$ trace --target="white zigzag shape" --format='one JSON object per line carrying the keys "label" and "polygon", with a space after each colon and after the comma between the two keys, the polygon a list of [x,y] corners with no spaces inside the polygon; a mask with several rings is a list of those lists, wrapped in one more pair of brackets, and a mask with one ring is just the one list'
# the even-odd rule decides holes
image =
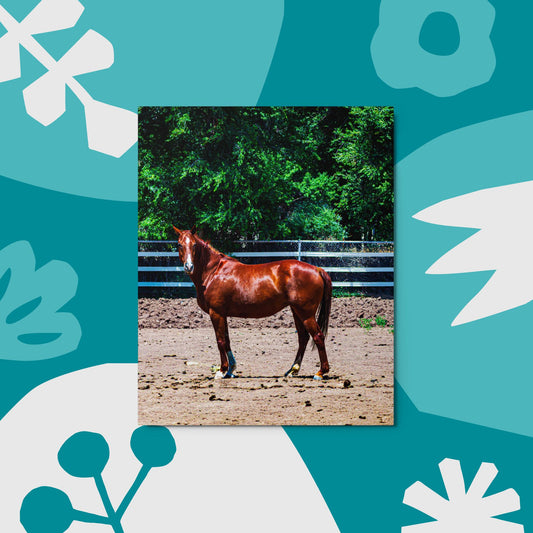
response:
{"label": "white zigzag shape", "polygon": [[533,300],[533,248],[531,244],[531,232],[533,228],[533,180],[519,183],[481,190],[442,201],[421,211],[414,215],[416,219],[433,224],[480,229],[476,233],[455,247],[435,262],[425,273],[430,274],[443,274],[466,273],[480,271],[494,271],[492,277],[470,302],[465,306],[452,323],[453,326],[470,322],[503,312],[528,303]]}
{"label": "white zigzag shape", "polygon": [[19,78],[21,74],[20,53],[21,45],[36,58],[48,71],[23,91],[26,110],[30,116],[45,126],[55,122],[65,111],[65,92],[67,85],[84,105],[89,148],[119,158],[137,141],[137,115],[130,111],[94,100],[73,76],[109,68],[114,63],[114,53],[112,44],[101,35],[93,30],[87,31],[58,62],[36,41],[33,35],[57,31],[75,26],[84,9],[79,0],[42,0],[20,23],[0,4],[0,22],[8,31],[0,40],[0,83]]}
{"label": "white zigzag shape", "polygon": [[403,503],[423,512],[437,521],[428,522],[402,527],[401,533],[524,533],[524,527],[516,523],[494,518],[503,514],[520,510],[520,498],[514,489],[508,489],[499,493],[484,497],[485,493],[496,476],[498,471],[493,463],[482,463],[467,492],[459,460],[445,459],[439,464],[441,473],[448,496],[447,500],[420,482],[416,482],[405,491]]}

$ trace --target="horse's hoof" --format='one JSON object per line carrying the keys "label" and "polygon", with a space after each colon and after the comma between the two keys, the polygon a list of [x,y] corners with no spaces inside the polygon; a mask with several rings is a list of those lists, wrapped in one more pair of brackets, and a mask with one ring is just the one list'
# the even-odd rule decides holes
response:
{"label": "horse's hoof", "polygon": [[223,376],[224,379],[229,378],[236,378],[237,376],[231,372],[229,371],[224,375]]}
{"label": "horse's hoof", "polygon": [[313,376],[313,379],[319,381],[323,380],[323,376],[321,372],[319,372]]}
{"label": "horse's hoof", "polygon": [[300,364],[296,364],[292,366],[290,370],[286,372],[284,376],[286,377],[290,377],[297,376],[299,372],[300,368]]}
{"label": "horse's hoof", "polygon": [[224,378],[225,376],[225,374],[219,370],[218,370],[215,375],[214,378],[215,380]]}

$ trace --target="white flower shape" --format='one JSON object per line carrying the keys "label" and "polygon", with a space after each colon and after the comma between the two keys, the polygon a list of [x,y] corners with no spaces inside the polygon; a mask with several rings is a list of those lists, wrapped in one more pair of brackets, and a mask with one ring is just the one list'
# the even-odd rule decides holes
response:
{"label": "white flower shape", "polygon": [[81,335],[81,329],[78,321],[73,314],[59,311],[76,293],[78,278],[72,267],[66,262],[53,260],[36,270],[34,253],[28,241],[17,241],[0,250],[0,339],[0,359],[27,361],[46,359],[60,356],[77,349]]}
{"label": "white flower shape", "polygon": [[[480,230],[444,255],[427,270],[426,274],[443,274],[466,273],[481,271],[494,271],[493,275],[482,289],[462,310],[452,323],[452,327],[503,312],[528,303],[533,300],[533,248],[529,243],[531,230],[533,226],[533,212],[531,205],[533,198],[533,180],[519,183],[481,190],[442,201],[421,211],[414,215],[416,219],[434,224],[470,228],[475,228]],[[505,242],[505,249],[500,248]]]}
{"label": "white flower shape", "polygon": [[403,503],[421,511],[437,520],[435,521],[402,527],[402,533],[472,533],[476,532],[491,533],[523,533],[524,529],[522,525],[494,518],[499,515],[520,510],[520,497],[512,488],[489,496],[483,497],[498,472],[494,464],[490,463],[482,463],[467,492],[459,460],[444,459],[439,466],[448,496],[447,500],[420,482],[416,482],[405,491]]}
{"label": "white flower shape", "polygon": [[[382,0],[380,10],[379,25],[371,44],[371,55],[378,76],[391,87],[399,89],[417,87],[438,97],[450,97],[468,89],[485,83],[490,80],[495,68],[496,60],[490,37],[495,15],[494,7],[486,0],[434,0],[430,2],[426,0]],[[459,46],[453,53],[441,55],[427,51],[421,46],[419,37],[425,22],[430,16],[437,13],[446,13],[455,19],[459,33]]]}

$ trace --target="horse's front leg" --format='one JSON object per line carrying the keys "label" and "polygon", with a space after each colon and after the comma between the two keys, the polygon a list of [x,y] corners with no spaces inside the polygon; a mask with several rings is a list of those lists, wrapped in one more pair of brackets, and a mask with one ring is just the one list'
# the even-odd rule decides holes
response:
{"label": "horse's front leg", "polygon": [[[229,343],[226,342],[227,322],[227,318],[210,309],[209,313],[215,332],[216,338],[221,360],[221,368],[215,375],[215,379],[233,377],[231,366],[235,367],[235,364],[233,355],[229,349]],[[233,361],[233,365],[231,365],[231,361]]]}

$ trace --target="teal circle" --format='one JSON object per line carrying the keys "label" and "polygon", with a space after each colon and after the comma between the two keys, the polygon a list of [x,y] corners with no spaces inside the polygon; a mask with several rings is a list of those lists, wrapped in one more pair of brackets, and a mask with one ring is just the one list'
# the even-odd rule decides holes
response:
{"label": "teal circle", "polygon": [[64,533],[70,526],[73,521],[73,510],[69,497],[62,491],[52,487],[43,486],[32,490],[27,494],[22,503],[20,511],[20,521],[27,533]]}
{"label": "teal circle", "polygon": [[171,433],[166,427],[158,426],[143,426],[138,428],[133,432],[130,443],[132,451],[137,458],[144,466],[151,467],[158,467],[167,465],[173,458],[176,452],[176,445]]}
{"label": "teal circle", "polygon": [[78,432],[70,437],[63,445],[58,452],[58,460],[62,468],[72,476],[85,478],[88,477],[95,477],[101,474],[109,458],[109,447],[105,439],[101,434],[88,432]]}
{"label": "teal circle", "polygon": [[440,56],[450,56],[458,50],[460,43],[460,33],[457,21],[453,15],[446,12],[438,11],[428,15],[424,22],[420,31],[419,40],[420,46],[426,51],[432,54]]}

